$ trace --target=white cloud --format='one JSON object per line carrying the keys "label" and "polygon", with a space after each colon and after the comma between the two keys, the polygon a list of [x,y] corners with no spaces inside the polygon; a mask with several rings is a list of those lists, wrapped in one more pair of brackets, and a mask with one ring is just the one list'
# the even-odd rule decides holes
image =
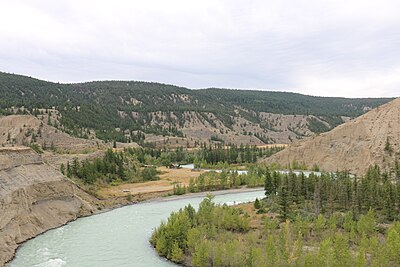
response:
{"label": "white cloud", "polygon": [[398,1],[324,0],[240,1],[216,0],[192,1],[183,0],[111,1],[72,0],[68,1],[35,0],[12,0],[1,4],[0,16],[0,70],[25,74],[56,81],[79,81],[97,79],[125,79],[159,81],[196,88],[203,87],[258,88],[293,91],[318,95],[363,96],[399,96],[400,81],[396,76],[400,67],[400,55],[398,51],[400,40],[400,16],[396,13],[400,8]]}
{"label": "white cloud", "polygon": [[356,97],[370,97],[393,96],[399,96],[400,74],[400,68],[395,69],[382,71],[383,72],[375,71],[355,74],[349,73],[348,74],[342,73],[331,73],[323,75],[306,75],[299,77],[298,82],[302,88],[301,92],[311,95],[324,95],[333,96]]}

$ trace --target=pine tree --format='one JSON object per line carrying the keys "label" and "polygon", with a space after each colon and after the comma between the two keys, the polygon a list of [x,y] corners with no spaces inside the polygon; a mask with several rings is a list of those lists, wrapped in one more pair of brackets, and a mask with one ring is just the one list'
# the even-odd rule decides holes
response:
{"label": "pine tree", "polygon": [[396,201],[394,193],[394,191],[392,183],[390,181],[386,181],[384,187],[384,207],[383,207],[386,218],[388,221],[392,221],[394,218],[395,214],[395,210],[396,204],[395,206]]}
{"label": "pine tree", "polygon": [[334,266],[339,266],[337,267],[346,266],[353,266],[353,259],[350,250],[347,238],[341,234],[336,234],[335,236],[333,248],[334,258]]}
{"label": "pine tree", "polygon": [[264,185],[265,193],[266,196],[270,196],[271,194],[275,194],[274,189],[274,187],[273,180],[269,171],[270,170],[267,170],[265,176],[265,181]]}
{"label": "pine tree", "polygon": [[288,194],[287,187],[284,183],[280,188],[279,192],[278,197],[279,195],[279,210],[280,218],[285,222],[288,217],[290,205],[289,198]]}
{"label": "pine tree", "polygon": [[60,170],[63,175],[65,175],[65,167],[63,163],[61,163]]}
{"label": "pine tree", "polygon": [[67,172],[67,177],[71,178],[73,174],[72,169],[68,161],[67,163],[67,168],[66,166]]}
{"label": "pine tree", "polygon": [[206,242],[202,242],[197,246],[196,250],[193,255],[192,262],[193,267],[205,267],[209,266],[209,250],[208,243]]}
{"label": "pine tree", "polygon": [[171,251],[171,255],[170,257],[171,261],[175,262],[180,263],[183,261],[184,257],[183,251],[182,250],[179,246],[178,242],[175,241],[172,246]]}
{"label": "pine tree", "polygon": [[334,258],[334,257],[332,249],[332,241],[329,237],[328,239],[323,240],[320,245],[320,246],[315,262],[315,266],[333,266]]}
{"label": "pine tree", "polygon": [[367,266],[366,256],[366,252],[364,248],[361,248],[358,253],[357,258],[357,267],[363,267]]}
{"label": "pine tree", "polygon": [[393,264],[395,266],[399,266],[400,264],[400,253],[399,255],[400,247],[400,234],[396,231],[395,227],[392,226],[389,230],[387,236],[386,244],[385,253],[390,260]]}
{"label": "pine tree", "polygon": [[276,248],[275,241],[272,235],[269,235],[266,244],[266,264],[267,262],[266,266],[276,266],[277,261],[278,261]]}

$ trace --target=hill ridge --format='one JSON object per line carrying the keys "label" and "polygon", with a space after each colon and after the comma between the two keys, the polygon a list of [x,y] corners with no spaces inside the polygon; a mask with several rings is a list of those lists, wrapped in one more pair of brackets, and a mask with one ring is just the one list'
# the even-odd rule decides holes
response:
{"label": "hill ridge", "polygon": [[343,124],[330,131],[295,143],[264,161],[268,163],[277,163],[286,166],[294,161],[301,161],[310,167],[315,163],[323,170],[328,171],[347,170],[356,174],[364,174],[370,165],[378,165],[388,171],[396,158],[400,153],[400,97],[392,101],[374,109],[361,116]]}
{"label": "hill ridge", "polygon": [[48,82],[20,75],[0,73],[0,115],[19,114],[29,114],[40,117],[45,116],[44,112],[51,110],[58,114],[51,124],[56,126],[61,130],[76,137],[91,138],[96,137],[105,141],[132,142],[152,142],[154,138],[164,137],[161,143],[167,145],[194,146],[204,142],[209,143],[223,142],[241,144],[260,145],[274,143],[288,143],[304,137],[329,130],[349,119],[356,117],[375,107],[387,102],[391,98],[367,98],[355,99],[308,96],[290,92],[224,89],[193,89],[160,83],[129,81],[97,81],[81,83],[67,84]]}

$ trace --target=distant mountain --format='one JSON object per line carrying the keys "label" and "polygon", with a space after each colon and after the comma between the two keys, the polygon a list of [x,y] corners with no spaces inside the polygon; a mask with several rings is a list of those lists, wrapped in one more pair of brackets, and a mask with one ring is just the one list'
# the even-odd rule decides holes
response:
{"label": "distant mountain", "polygon": [[375,164],[386,170],[394,166],[395,160],[399,159],[400,151],[400,97],[386,104],[374,109],[363,115],[353,120],[339,126],[329,132],[297,142],[271,157],[263,160],[268,163],[277,163],[281,165],[287,165],[295,161],[304,163],[310,167],[316,164],[323,170],[328,171],[347,170],[356,174],[363,174],[367,171],[368,167]]}
{"label": "distant mountain", "polygon": [[164,144],[189,145],[201,142],[216,142],[253,144],[260,145],[270,143],[288,143],[318,133],[327,131],[349,119],[359,116],[367,111],[391,100],[387,98],[371,99],[373,98],[357,99],[318,97],[308,96],[294,93],[262,91],[219,89],[215,88],[194,90],[176,86],[157,83],[129,81],[105,81],[71,84],[52,83],[24,76],[4,73],[0,73],[0,114],[33,114],[48,124],[77,137],[90,138],[98,138],[103,140],[127,142],[157,141]]}

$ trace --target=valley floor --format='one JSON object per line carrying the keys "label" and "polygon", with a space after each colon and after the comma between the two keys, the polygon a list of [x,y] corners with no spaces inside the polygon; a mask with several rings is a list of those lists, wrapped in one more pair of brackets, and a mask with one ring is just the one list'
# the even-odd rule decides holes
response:
{"label": "valley floor", "polygon": [[171,169],[164,167],[156,168],[160,174],[160,180],[137,183],[125,183],[120,185],[114,186],[107,186],[99,189],[98,193],[101,198],[116,198],[127,197],[128,194],[131,194],[133,198],[139,200],[143,199],[147,199],[157,195],[160,196],[172,193],[174,184],[180,183],[182,185],[188,186],[190,178],[196,178],[205,171],[194,171],[190,169]]}

